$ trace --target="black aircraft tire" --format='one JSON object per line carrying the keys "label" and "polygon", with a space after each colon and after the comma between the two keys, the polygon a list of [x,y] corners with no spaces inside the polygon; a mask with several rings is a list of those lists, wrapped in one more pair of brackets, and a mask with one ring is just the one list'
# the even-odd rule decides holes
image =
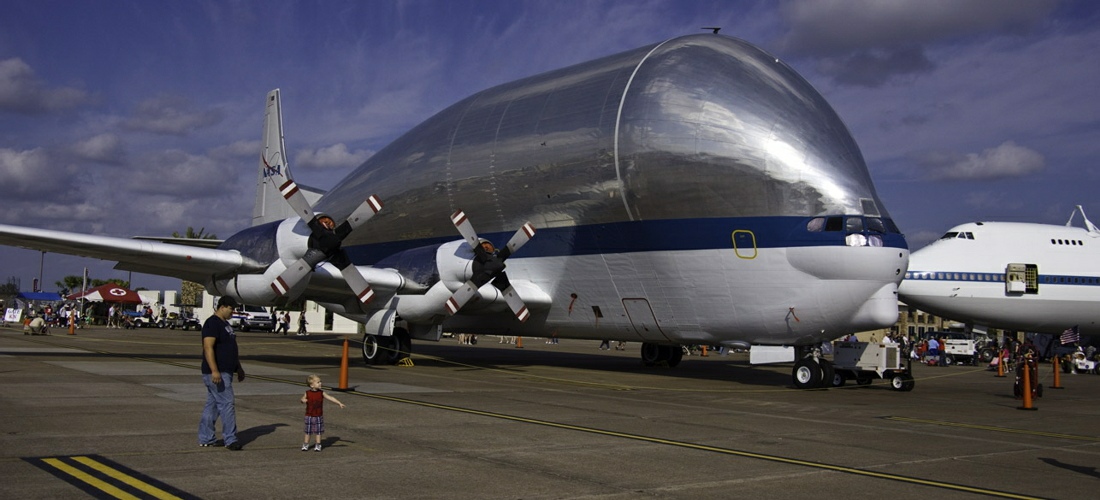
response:
{"label": "black aircraft tire", "polygon": [[397,364],[403,359],[408,358],[411,353],[411,339],[407,331],[399,328],[395,330],[391,338],[391,349],[390,354],[387,360],[389,364]]}
{"label": "black aircraft tire", "polygon": [[370,334],[365,334],[362,343],[362,353],[364,362],[369,366],[381,364],[387,357],[388,350],[386,344],[381,336]]}
{"label": "black aircraft tire", "polygon": [[683,351],[680,345],[669,346],[669,354],[667,358],[667,363],[670,368],[674,368],[682,361],[683,355]]}
{"label": "black aircraft tire", "polygon": [[640,349],[643,366],[655,366],[660,360],[660,350],[658,345],[656,344],[646,342],[642,344],[641,351]]}
{"label": "black aircraft tire", "polygon": [[822,373],[822,377],[820,385],[823,388],[834,387],[836,374],[833,365],[829,360],[821,359],[819,362]]}
{"label": "black aircraft tire", "polygon": [[820,366],[811,358],[804,358],[797,361],[792,372],[792,379],[795,387],[799,389],[808,389],[820,387],[822,372]]}

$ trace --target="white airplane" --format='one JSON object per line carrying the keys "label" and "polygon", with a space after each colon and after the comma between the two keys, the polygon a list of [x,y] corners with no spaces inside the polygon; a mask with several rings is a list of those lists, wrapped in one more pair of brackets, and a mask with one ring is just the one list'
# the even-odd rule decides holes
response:
{"label": "white airplane", "polygon": [[[897,287],[908,264],[908,247],[876,193],[860,151],[842,122],[821,95],[787,65],[749,43],[718,34],[685,36],[494,87],[472,95],[423,122],[366,161],[327,193],[303,190],[292,181],[286,160],[278,90],[268,94],[254,225],[209,248],[0,225],[0,244],[118,261],[117,268],[197,281],[215,295],[230,295],[249,305],[284,305],[305,297],[366,326],[362,355],[367,363],[396,363],[411,353],[411,339],[437,341],[444,331],[471,333],[641,342],[644,363],[677,365],[683,344],[792,346],[798,355],[793,378],[798,387],[815,387],[833,379],[830,364],[819,357],[821,344],[851,332],[889,327],[897,320]],[[491,247],[508,241],[499,254],[483,251],[474,223]]]}
{"label": "white airplane", "polygon": [[[1100,299],[1100,230],[1090,222],[1078,205],[1065,226],[1032,223],[976,222],[953,227],[939,240],[912,254],[909,269],[899,291],[902,301],[919,309],[974,326],[982,326],[1030,332],[1058,334],[1076,325],[1081,335],[1100,335],[1100,312],[1096,309]],[[1085,227],[1072,227],[1073,216],[1081,212]]]}

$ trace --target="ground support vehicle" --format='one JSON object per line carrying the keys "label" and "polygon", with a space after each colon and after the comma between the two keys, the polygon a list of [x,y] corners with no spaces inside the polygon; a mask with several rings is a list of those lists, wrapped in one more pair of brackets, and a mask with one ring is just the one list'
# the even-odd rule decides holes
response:
{"label": "ground support vehicle", "polygon": [[197,330],[201,330],[201,325],[198,320],[191,316],[187,316],[173,312],[169,312],[164,322],[165,326],[170,329],[176,329],[189,330],[193,329]]}
{"label": "ground support vehicle", "polygon": [[858,385],[868,385],[876,377],[888,380],[891,388],[900,391],[911,391],[915,386],[915,382],[907,365],[902,365],[901,346],[894,344],[859,342],[839,342],[833,342],[833,377],[832,386],[837,387],[842,386],[848,380],[855,380]]}
{"label": "ground support vehicle", "polygon": [[1064,373],[1077,373],[1100,374],[1100,364],[1095,360],[1088,357],[1085,352],[1079,351],[1060,357],[1060,363]]}

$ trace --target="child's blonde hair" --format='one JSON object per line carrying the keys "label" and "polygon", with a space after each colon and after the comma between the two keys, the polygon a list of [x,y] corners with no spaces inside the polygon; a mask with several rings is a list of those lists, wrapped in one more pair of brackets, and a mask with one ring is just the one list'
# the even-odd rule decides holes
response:
{"label": "child's blonde hair", "polygon": [[312,374],[307,377],[307,383],[311,384],[315,381],[320,381],[320,376],[315,374]]}

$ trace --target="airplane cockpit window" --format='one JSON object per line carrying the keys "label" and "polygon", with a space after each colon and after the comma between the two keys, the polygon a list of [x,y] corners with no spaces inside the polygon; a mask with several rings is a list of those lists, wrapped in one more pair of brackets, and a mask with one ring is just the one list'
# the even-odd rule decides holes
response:
{"label": "airplane cockpit window", "polygon": [[888,233],[895,234],[901,234],[897,227],[892,220],[874,217],[846,216],[848,217],[832,216],[830,217],[814,217],[807,222],[806,226],[807,232],[836,232],[843,231],[849,234],[844,238],[848,246],[883,246],[883,239],[880,235]]}
{"label": "airplane cockpit window", "polygon": [[959,232],[948,232],[939,239],[941,240],[954,239],[958,237]]}

